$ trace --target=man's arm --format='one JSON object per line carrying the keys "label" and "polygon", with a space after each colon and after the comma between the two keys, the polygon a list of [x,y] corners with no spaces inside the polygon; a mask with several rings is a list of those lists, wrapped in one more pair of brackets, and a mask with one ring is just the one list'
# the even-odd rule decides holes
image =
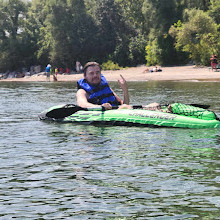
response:
{"label": "man's arm", "polygon": [[121,106],[123,103],[123,102],[112,89],[111,89],[113,93],[117,100],[120,104]]}
{"label": "man's arm", "polygon": [[112,109],[112,107],[109,103],[105,103],[101,105],[98,105],[90,103],[88,101],[89,96],[88,95],[84,89],[79,89],[76,94],[77,101],[77,105],[78,105],[83,108],[97,108],[102,106],[107,110]]}
{"label": "man's arm", "polygon": [[119,84],[123,92],[123,104],[125,104],[129,105],[129,95],[128,90],[127,83],[123,76],[121,75],[120,75],[121,77],[118,81]]}

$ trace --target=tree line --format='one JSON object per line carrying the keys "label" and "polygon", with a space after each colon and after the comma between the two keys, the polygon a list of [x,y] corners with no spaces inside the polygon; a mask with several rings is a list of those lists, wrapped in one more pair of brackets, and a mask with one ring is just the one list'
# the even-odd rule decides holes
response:
{"label": "tree line", "polygon": [[219,55],[220,47],[220,0],[34,0],[30,1],[20,0],[0,0],[0,72],[10,70],[17,70],[23,67],[29,67],[33,65],[45,65],[50,62],[53,65],[73,68],[77,59],[82,63],[92,60],[102,63],[111,62],[123,67],[128,66],[133,66],[146,63],[148,65],[175,65],[182,64],[192,61],[197,64],[208,65],[210,56],[214,53]]}

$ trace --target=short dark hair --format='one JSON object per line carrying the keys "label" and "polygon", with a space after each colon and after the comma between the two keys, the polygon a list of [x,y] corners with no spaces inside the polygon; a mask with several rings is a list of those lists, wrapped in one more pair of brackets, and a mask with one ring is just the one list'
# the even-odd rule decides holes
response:
{"label": "short dark hair", "polygon": [[87,68],[91,66],[98,66],[100,69],[101,71],[101,67],[99,63],[95,62],[87,62],[84,67],[83,70],[85,76],[86,74]]}

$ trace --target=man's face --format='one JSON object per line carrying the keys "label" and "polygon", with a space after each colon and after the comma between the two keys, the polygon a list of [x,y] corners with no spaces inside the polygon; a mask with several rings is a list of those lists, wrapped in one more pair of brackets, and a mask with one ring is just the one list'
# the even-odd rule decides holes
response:
{"label": "man's face", "polygon": [[92,85],[96,85],[100,84],[101,80],[101,70],[99,66],[89,66],[86,71],[86,75],[83,77],[86,79],[88,83]]}

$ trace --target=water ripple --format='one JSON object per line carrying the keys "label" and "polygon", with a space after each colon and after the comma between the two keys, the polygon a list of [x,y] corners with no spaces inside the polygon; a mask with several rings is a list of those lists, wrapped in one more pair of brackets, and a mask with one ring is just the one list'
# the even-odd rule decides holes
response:
{"label": "water ripple", "polygon": [[[125,127],[92,126],[54,123],[45,123],[38,120],[37,116],[44,108],[61,103],[74,103],[75,99],[70,102],[68,94],[72,93],[77,89],[70,84],[28,83],[26,84],[1,84],[0,91],[2,95],[0,114],[1,137],[0,146],[0,196],[0,219],[7,219],[15,218],[22,219],[161,219],[217,219],[219,215],[219,157],[220,135],[219,130],[211,129],[194,130],[190,129],[164,129]],[[189,97],[198,101],[203,98],[198,89],[203,86],[208,94],[205,102],[209,102],[217,112],[220,112],[218,97],[217,83],[208,83],[198,84],[192,83],[154,83],[146,85],[145,83],[130,83],[130,87],[135,88],[131,94],[138,104],[146,101],[162,101],[179,97],[181,101],[189,102]],[[19,103],[15,102],[18,98],[19,93]]]}

